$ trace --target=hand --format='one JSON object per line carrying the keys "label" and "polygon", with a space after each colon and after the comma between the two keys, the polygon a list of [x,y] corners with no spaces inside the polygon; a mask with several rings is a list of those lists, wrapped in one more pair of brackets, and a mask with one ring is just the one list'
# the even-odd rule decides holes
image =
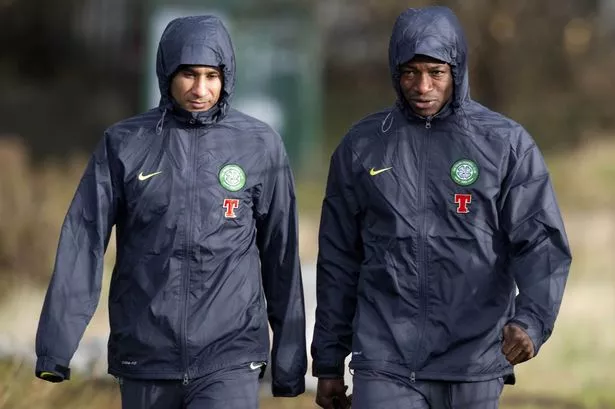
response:
{"label": "hand", "polygon": [[351,403],[350,398],[346,396],[346,392],[349,386],[344,385],[344,378],[334,379],[328,379],[322,378],[318,380],[316,398],[315,400],[317,405],[325,409],[349,409]]}
{"label": "hand", "polygon": [[503,329],[503,338],[502,351],[508,361],[512,366],[526,361],[534,357],[535,354],[533,341],[525,331],[517,325],[513,324],[507,324]]}

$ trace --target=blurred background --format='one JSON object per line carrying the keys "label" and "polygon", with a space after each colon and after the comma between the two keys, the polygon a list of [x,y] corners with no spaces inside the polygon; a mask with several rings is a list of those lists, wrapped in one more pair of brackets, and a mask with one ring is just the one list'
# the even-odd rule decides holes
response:
{"label": "blurred background", "polygon": [[[546,157],[564,215],[574,257],[570,279],[555,332],[536,359],[517,368],[518,384],[505,390],[503,408],[615,408],[615,232],[615,80],[615,0],[454,0],[442,1],[358,0],[69,0],[0,0],[0,408],[120,408],[119,393],[113,379],[106,375],[106,339],[108,330],[105,292],[73,362],[74,380],[56,386],[33,378],[34,337],[44,293],[50,277],[60,226],[90,152],[106,127],[119,120],[155,106],[159,98],[153,60],[160,33],[170,18],[192,14],[217,14],[229,27],[236,49],[239,72],[234,106],[269,123],[283,135],[297,180],[300,211],[301,249],[310,334],[313,321],[317,224],[330,154],[349,127],[364,115],[392,104],[394,100],[387,63],[388,40],[396,16],[406,8],[439,3],[453,8],[465,27],[470,47],[471,92],[476,100],[517,120],[530,131]],[[272,400],[263,384],[262,408],[315,408],[310,391],[301,399]],[[109,279],[114,250],[113,242],[107,252],[105,280]],[[315,383],[308,373],[308,387]]]}

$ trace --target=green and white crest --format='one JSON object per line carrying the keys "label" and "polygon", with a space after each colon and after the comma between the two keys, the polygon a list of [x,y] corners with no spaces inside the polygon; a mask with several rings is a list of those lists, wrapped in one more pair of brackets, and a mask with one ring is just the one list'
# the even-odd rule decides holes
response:
{"label": "green and white crest", "polygon": [[233,164],[230,164],[223,166],[219,173],[219,181],[222,186],[226,189],[233,192],[237,191],[243,188],[246,181],[246,177],[245,173],[241,167],[237,165]]}
{"label": "green and white crest", "polygon": [[474,161],[467,159],[461,159],[454,163],[451,168],[451,177],[453,181],[457,184],[461,186],[468,186],[474,183],[478,179],[479,175],[479,171],[478,167]]}

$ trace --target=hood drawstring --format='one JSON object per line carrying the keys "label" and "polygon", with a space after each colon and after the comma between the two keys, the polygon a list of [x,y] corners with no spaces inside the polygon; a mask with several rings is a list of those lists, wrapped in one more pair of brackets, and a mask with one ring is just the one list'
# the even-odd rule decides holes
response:
{"label": "hood drawstring", "polygon": [[159,135],[162,133],[164,121],[166,116],[167,110],[167,108],[164,108],[163,113],[161,118],[158,122],[156,126],[156,134]]}
{"label": "hood drawstring", "polygon": [[[393,119],[392,115],[393,111],[391,111],[385,118],[382,123],[381,128],[381,129],[383,133],[387,133],[390,129],[393,123]],[[389,119],[390,117],[390,120],[387,127],[387,122]]]}
{"label": "hood drawstring", "polygon": [[164,119],[167,115],[167,109],[165,108],[163,112],[162,110],[162,116],[156,125],[156,135],[160,135],[162,132],[162,128],[164,124]]}

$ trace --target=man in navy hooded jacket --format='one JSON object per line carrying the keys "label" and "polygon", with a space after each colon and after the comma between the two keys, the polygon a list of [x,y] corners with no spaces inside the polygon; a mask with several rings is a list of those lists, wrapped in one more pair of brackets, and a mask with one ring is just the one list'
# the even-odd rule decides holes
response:
{"label": "man in navy hooded jacket", "polygon": [[62,228],[55,267],[41,315],[36,344],[36,376],[56,383],[69,378],[69,363],[99,300],[104,255],[112,227],[116,225],[117,253],[109,294],[110,335],[108,352],[109,372],[120,379],[123,407],[131,409],[172,408],[256,408],[258,404],[258,378],[269,359],[268,318],[273,334],[271,361],[273,396],[295,396],[303,392],[306,360],[304,304],[297,243],[297,220],[293,178],[281,138],[269,126],[229,107],[235,83],[235,58],[230,36],[220,20],[207,15],[175,19],[165,28],[158,50],[156,67],[161,93],[160,107],[113,125],[105,133],[85,171]]}
{"label": "man in navy hooded jacket", "polygon": [[529,134],[517,123],[474,102],[469,95],[466,42],[458,20],[450,10],[441,6],[403,11],[394,25],[389,51],[391,78],[398,98],[395,106],[367,117],[352,127],[332,156],[320,228],[317,273],[317,312],[312,346],[313,375],[319,378],[316,402],[326,409],[348,406],[343,378],[345,357],[352,353],[350,368],[354,369],[352,409],[404,408],[409,409],[496,409],[504,382],[514,383],[513,366],[532,358],[551,334],[563,295],[571,258],[561,216],[541,153]]}

